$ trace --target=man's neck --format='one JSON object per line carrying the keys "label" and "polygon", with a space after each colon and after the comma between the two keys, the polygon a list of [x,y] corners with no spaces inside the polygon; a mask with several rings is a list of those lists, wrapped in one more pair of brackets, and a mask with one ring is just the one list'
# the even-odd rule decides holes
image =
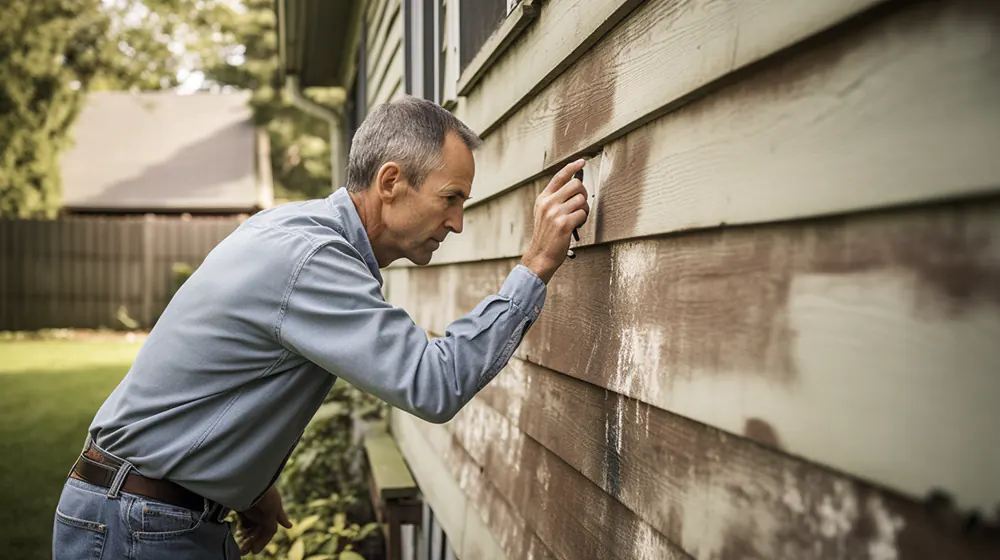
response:
{"label": "man's neck", "polygon": [[385,239],[385,226],[381,218],[381,202],[375,196],[371,189],[357,193],[352,192],[348,193],[353,203],[367,235],[374,254],[380,268],[386,266],[401,256],[394,254],[391,248],[386,246]]}

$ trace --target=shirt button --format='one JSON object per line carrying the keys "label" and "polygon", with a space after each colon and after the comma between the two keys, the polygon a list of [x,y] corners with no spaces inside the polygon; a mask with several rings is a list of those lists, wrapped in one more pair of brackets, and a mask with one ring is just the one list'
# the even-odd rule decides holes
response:
{"label": "shirt button", "polygon": [[540,313],[540,309],[536,304],[533,308],[536,315]]}

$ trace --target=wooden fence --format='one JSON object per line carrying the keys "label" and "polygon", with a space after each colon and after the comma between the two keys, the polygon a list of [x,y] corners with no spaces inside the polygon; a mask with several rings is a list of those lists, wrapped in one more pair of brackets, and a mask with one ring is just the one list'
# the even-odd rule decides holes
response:
{"label": "wooden fence", "polygon": [[217,244],[241,223],[238,216],[194,218],[156,216],[124,217],[96,217],[71,217],[55,221],[0,220],[0,330],[33,330],[45,328],[126,328],[133,320],[143,327],[150,327],[168,303],[174,288],[173,264],[181,263],[197,266]]}

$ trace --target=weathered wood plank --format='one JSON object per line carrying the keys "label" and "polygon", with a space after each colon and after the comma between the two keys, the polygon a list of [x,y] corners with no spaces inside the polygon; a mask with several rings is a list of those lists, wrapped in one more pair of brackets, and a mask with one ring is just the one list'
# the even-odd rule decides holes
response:
{"label": "weathered wood plank", "polygon": [[[479,468],[445,430],[424,430],[422,421],[402,411],[394,410],[392,420],[395,433],[411,442],[420,441],[420,446],[415,445],[403,450],[408,462],[435,473],[435,477],[419,482],[423,491],[427,485],[438,486],[452,494],[457,489],[467,504],[465,509],[466,523],[460,542],[448,535],[463,552],[462,557],[497,557],[551,559],[551,554],[532,531],[526,529],[524,521],[483,477]],[[432,494],[441,492],[438,488],[426,488]]]}
{"label": "weathered wood plank", "polygon": [[546,0],[540,8],[538,16],[505,53],[492,64],[476,86],[466,93],[467,97],[461,98],[455,112],[473,130],[484,135],[533,96],[595,44],[607,32],[644,0]]}
{"label": "weathered wood plank", "polygon": [[449,538],[461,542],[463,528],[468,521],[466,517],[467,499],[455,481],[445,474],[440,458],[436,455],[427,453],[427,443],[423,436],[411,427],[408,415],[397,410],[393,410],[390,415],[391,430],[412,474],[419,486],[423,499],[433,510]]}
{"label": "weathered wood plank", "polygon": [[473,401],[449,424],[442,426],[414,420],[414,424],[425,434],[433,452],[459,459],[450,465],[450,475],[464,481],[468,470],[482,472],[481,478],[498,491],[524,519],[525,524],[548,548],[556,559],[573,560],[584,558],[617,558],[680,559],[689,557],[617,501],[534,441],[526,438],[503,417],[483,404]]}
{"label": "weathered wood plank", "polygon": [[[478,155],[473,205],[553,170],[581,154],[592,152],[639,126],[726,82],[734,82],[670,120],[647,142],[626,143],[609,163],[639,185],[609,190],[608,197],[632,204],[639,202],[644,184],[668,181],[656,198],[704,220],[718,202],[726,207],[734,184],[759,201],[775,182],[786,193],[789,186],[836,183],[856,206],[857,193],[873,187],[881,193],[914,190],[936,194],[941,178],[980,188],[984,173],[996,177],[997,159],[989,157],[1000,133],[993,124],[1000,109],[1000,73],[993,38],[1000,30],[1000,5],[988,0],[898,2],[810,41],[791,52],[721,81],[727,75],[805,38],[860,7],[858,2],[816,2],[804,7],[774,0],[721,3],[654,1],[644,5],[589,52],[488,137]],[[813,208],[841,207],[842,192],[814,194]],[[735,211],[737,220],[752,217],[762,202]],[[709,195],[686,198],[710,185]]]}
{"label": "weathered wood plank", "polygon": [[388,96],[388,101],[394,101],[400,98],[406,94],[403,87],[402,80],[399,80]]}
{"label": "weathered wood plank", "polygon": [[385,431],[384,427],[377,427],[366,436],[364,442],[364,449],[367,460],[372,473],[372,479],[378,495],[383,500],[414,497],[418,491],[417,485],[405,463],[395,440]]}
{"label": "weathered wood plank", "polygon": [[[787,100],[773,104],[752,92],[795,75],[812,72],[819,65],[807,57],[773,70],[664,117],[609,143],[586,169],[585,180],[593,197],[591,221],[581,231],[583,245],[725,224],[757,223],[912,203],[917,201],[973,195],[1000,187],[1000,160],[987,154],[1000,144],[1000,126],[991,126],[1000,116],[1000,75],[983,63],[986,52],[955,53],[948,59],[917,48],[903,56],[885,50],[885,60],[869,60],[863,68],[848,60],[836,87],[803,94],[803,88],[790,88]],[[467,210],[463,235],[451,236],[434,255],[432,264],[511,257],[521,254],[530,240],[534,197],[544,186],[547,176]],[[911,57],[941,65],[937,72],[927,68],[920,76],[908,76]],[[951,83],[955,87],[935,87],[934,83]],[[928,36],[919,41],[937,45]]]}
{"label": "weathered wood plank", "polygon": [[[581,249],[551,280],[545,309],[517,351],[525,359],[732,433],[756,435],[765,424],[773,436],[760,441],[919,498],[938,488],[953,494],[962,507],[978,507],[991,515],[1000,501],[1000,447],[995,445],[1000,397],[1000,254],[1000,199],[792,223],[709,231]],[[426,329],[442,333],[448,322],[473,309],[482,297],[495,291],[516,261],[493,261],[466,265],[385,271],[393,304],[402,306]]]}
{"label": "weathered wood plank", "polygon": [[377,90],[372,90],[372,96],[369,103],[369,108],[371,109],[380,104],[390,100],[392,95],[399,87],[403,79],[403,65],[404,61],[403,54],[402,45],[398,45],[391,60],[384,73],[384,80],[380,81]]}
{"label": "weathered wood plank", "polygon": [[496,541],[477,511],[471,507],[466,512],[467,520],[464,530],[462,549],[458,557],[462,560],[504,560],[508,557]]}
{"label": "weathered wood plank", "polygon": [[372,0],[368,3],[366,17],[366,25],[368,26],[367,41],[366,46],[370,54],[375,48],[375,41],[381,37],[376,33],[381,27],[393,0]]}
{"label": "weathered wood plank", "polygon": [[386,42],[387,46],[378,65],[370,76],[369,101],[370,106],[375,104],[374,100],[378,99],[387,87],[391,88],[396,81],[402,79],[403,75],[404,52],[401,37],[401,25],[396,25]]}
{"label": "weathered wood plank", "polygon": [[377,81],[381,79],[385,69],[397,46],[402,40],[404,27],[401,8],[398,1],[395,7],[390,8],[390,13],[384,21],[383,27],[379,29],[373,51],[367,61],[367,75],[373,80]]}
{"label": "weathered wood plank", "polygon": [[467,95],[472,88],[489,68],[515,40],[520,34],[538,15],[540,0],[521,0],[513,10],[483,44],[480,49],[460,75],[457,87],[457,95]]}
{"label": "weathered wood plank", "polygon": [[737,553],[747,557],[781,560],[890,558],[925,559],[996,558],[1000,553],[1000,531],[962,533],[948,511],[936,516],[927,507],[837,473],[625,397],[516,358],[476,399],[504,415],[514,426],[567,462],[696,558],[727,558]]}
{"label": "weathered wood plank", "polygon": [[459,55],[458,51],[459,45],[460,22],[458,13],[460,3],[456,0],[450,3],[443,2],[444,34],[442,41],[443,51],[442,55],[443,71],[440,103],[446,108],[452,110],[457,102],[457,83],[459,76]]}
{"label": "weathered wood plank", "polygon": [[391,101],[397,98],[402,92],[402,79],[397,79],[391,86],[387,85],[383,87],[382,91],[378,95],[373,101],[373,107],[379,104]]}

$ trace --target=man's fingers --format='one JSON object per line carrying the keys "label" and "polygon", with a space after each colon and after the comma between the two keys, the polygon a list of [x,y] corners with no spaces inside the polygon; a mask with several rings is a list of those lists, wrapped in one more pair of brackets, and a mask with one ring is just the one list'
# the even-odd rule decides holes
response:
{"label": "man's fingers", "polygon": [[575,224],[574,227],[577,228],[582,226],[586,221],[588,214],[582,209],[575,211],[569,215],[569,219],[570,223]]}
{"label": "man's fingers", "polygon": [[564,213],[569,214],[579,209],[583,209],[588,215],[590,211],[590,207],[585,194],[581,193],[578,193],[561,205]]}
{"label": "man's fingers", "polygon": [[580,193],[586,197],[588,193],[583,183],[578,179],[572,179],[552,195],[553,201],[557,203],[563,203],[571,199]]}
{"label": "man's fingers", "polygon": [[585,166],[585,160],[579,159],[564,166],[560,171],[555,174],[543,191],[544,194],[551,194],[557,191],[571,179],[574,174]]}
{"label": "man's fingers", "polygon": [[281,507],[278,511],[277,520],[279,524],[288,529],[292,528],[292,524],[285,511]]}

